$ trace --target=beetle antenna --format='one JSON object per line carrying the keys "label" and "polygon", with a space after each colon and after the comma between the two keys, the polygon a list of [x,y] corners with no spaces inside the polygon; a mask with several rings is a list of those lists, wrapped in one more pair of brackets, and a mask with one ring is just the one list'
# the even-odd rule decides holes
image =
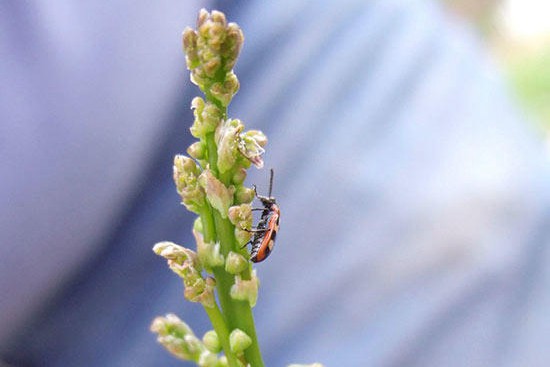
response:
{"label": "beetle antenna", "polygon": [[268,197],[271,197],[272,191],[273,182],[274,170],[272,169],[270,169],[270,177],[269,192]]}

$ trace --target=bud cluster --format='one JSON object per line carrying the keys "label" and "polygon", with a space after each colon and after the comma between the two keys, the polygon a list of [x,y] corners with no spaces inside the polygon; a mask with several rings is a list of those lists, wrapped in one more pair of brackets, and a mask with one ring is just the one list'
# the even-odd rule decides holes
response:
{"label": "bud cluster", "polygon": [[237,241],[240,246],[244,246],[251,238],[251,232],[249,232],[252,226],[252,209],[250,204],[242,204],[238,206],[233,206],[229,208],[229,219],[235,227],[235,236]]}
{"label": "bud cluster", "polygon": [[205,334],[202,341],[197,338],[189,326],[174,314],[168,314],[163,317],[158,317],[154,319],[150,327],[151,331],[157,334],[157,341],[175,356],[183,360],[194,361],[200,366],[207,367],[224,367],[228,366],[227,359],[225,356],[218,356],[220,349],[217,335],[214,331],[210,331]]}
{"label": "bud cluster", "polygon": [[223,118],[223,113],[213,102],[206,102],[200,97],[195,97],[190,104],[193,111],[195,120],[190,129],[191,134],[195,137],[200,139],[204,139],[208,133],[214,132]]}
{"label": "bud cluster", "polygon": [[201,174],[201,170],[194,160],[188,157],[181,155],[176,155],[174,159],[173,174],[174,181],[178,192],[182,199],[182,203],[190,212],[199,213],[205,204],[205,194],[198,182],[199,175]]}
{"label": "bud cluster", "polygon": [[244,41],[244,36],[240,28],[234,23],[227,23],[225,15],[218,11],[207,12],[203,8],[199,14],[196,31],[188,27],[183,31],[183,46],[186,56],[187,67],[191,72],[191,81],[198,86],[206,94],[210,94],[222,106],[226,107],[239,88],[239,82],[233,70]]}
{"label": "bud cluster", "polygon": [[184,293],[185,298],[192,302],[199,302],[205,307],[211,308],[215,306],[215,300],[214,291],[216,282],[213,278],[209,277],[204,278],[201,272],[203,267],[196,253],[191,250],[171,242],[166,241],[158,243],[153,247],[153,251],[157,254],[167,259],[169,268],[183,279],[185,288]]}

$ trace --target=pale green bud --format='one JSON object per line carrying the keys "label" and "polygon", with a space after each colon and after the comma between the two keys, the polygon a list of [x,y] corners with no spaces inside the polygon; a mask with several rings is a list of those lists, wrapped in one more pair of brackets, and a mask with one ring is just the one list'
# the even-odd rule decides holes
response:
{"label": "pale green bud", "polygon": [[235,235],[239,246],[243,246],[250,240],[251,234],[247,229],[250,230],[252,226],[253,219],[252,215],[251,206],[248,204],[242,204],[238,206],[233,206],[229,208],[229,218],[231,222],[235,227]]}
{"label": "pale green bud", "polygon": [[203,18],[202,22],[198,25],[197,29],[199,36],[207,40],[209,29],[212,24],[211,18],[209,13],[207,13],[207,15],[206,19]]}
{"label": "pale green bud", "polygon": [[228,71],[232,70],[236,62],[241,49],[244,42],[244,36],[242,31],[239,26],[235,23],[229,23],[226,29],[225,41],[223,45],[221,51],[224,58],[225,59],[224,70]]}
{"label": "pale green bud", "polygon": [[218,367],[228,367],[229,365],[227,358],[225,355],[223,355],[219,358],[218,363],[219,363]]}
{"label": "pale green bud", "polygon": [[197,361],[199,358],[201,354],[205,349],[205,347],[203,346],[201,341],[195,335],[191,334],[188,334],[183,337],[188,353],[193,361]]}
{"label": "pale green bud", "polygon": [[218,359],[217,355],[210,352],[211,351],[205,350],[200,355],[197,362],[198,366],[203,367],[217,367],[219,366]]}
{"label": "pale green bud", "polygon": [[225,25],[217,23],[212,23],[208,30],[207,41],[210,48],[218,52],[219,52],[223,42],[225,41],[226,36]]}
{"label": "pale green bud", "polygon": [[201,97],[195,97],[191,103],[191,107],[194,113],[195,119],[190,129],[192,135],[197,138],[204,138],[207,134],[216,130],[222,119],[222,113],[220,109],[212,103],[206,102]]}
{"label": "pale green bud", "polygon": [[191,250],[168,241],[156,243],[152,250],[158,255],[164,257],[167,261],[170,269],[184,279],[192,268],[195,272],[200,273],[201,268],[195,252]]}
{"label": "pale green bud", "polygon": [[208,46],[214,49],[219,49],[221,45],[225,38],[226,29],[227,23],[224,14],[218,11],[213,11],[212,13],[207,15],[206,17],[202,16],[202,19],[200,19],[200,25],[198,25],[198,29],[199,35],[203,38],[208,41]]}
{"label": "pale green bud", "polygon": [[197,35],[195,31],[187,26],[183,32],[182,38],[183,40],[183,47],[186,57],[187,69],[191,70],[195,68],[199,65],[199,59],[197,49]]}
{"label": "pale green bud", "polygon": [[235,194],[235,202],[237,203],[241,203],[248,204],[252,202],[255,196],[255,192],[251,189],[242,185],[237,187]]}
{"label": "pale green bud", "polygon": [[185,360],[197,361],[200,355],[205,349],[201,342],[194,335],[192,331],[187,324],[186,324],[174,314],[169,314],[164,317],[158,317],[154,319],[150,327],[151,331],[158,334],[157,341],[167,349],[170,353],[179,358]]}
{"label": "pale green bud", "polygon": [[205,307],[212,308],[216,306],[214,292],[216,283],[214,279],[208,276],[205,280],[199,277],[192,278],[188,277],[184,279],[185,287],[184,296],[188,301],[201,303]]}
{"label": "pale green bud", "polygon": [[197,27],[201,27],[206,21],[208,19],[210,15],[206,9],[202,8],[201,10],[200,8],[199,14],[197,20]]}
{"label": "pale green bud", "polygon": [[198,67],[191,70],[190,77],[191,82],[196,85],[204,92],[207,90],[207,86],[209,82],[209,80],[208,76],[204,70],[200,67]]}
{"label": "pale green bud", "polygon": [[227,25],[227,23],[225,15],[223,12],[215,10],[214,9],[211,13],[211,18],[213,22],[220,25],[225,28]]}
{"label": "pale green bud", "polygon": [[255,130],[251,130],[244,133],[240,134],[239,139],[239,143],[238,147],[241,154],[259,169],[263,168],[263,161],[262,156],[265,151],[263,148],[267,143],[267,139],[265,135],[260,131]]}
{"label": "pale green bud", "polygon": [[259,280],[257,277],[254,269],[250,280],[244,280],[238,275],[236,275],[235,280],[235,284],[233,284],[230,290],[230,295],[233,299],[243,301],[248,301],[251,307],[255,306],[257,301],[259,284]]}
{"label": "pale green bud", "polygon": [[235,228],[234,232],[237,242],[238,245],[242,247],[244,246],[250,241],[252,234],[251,232],[237,228]]}
{"label": "pale green bud", "polygon": [[233,202],[233,196],[235,189],[233,186],[227,187],[220,181],[207,169],[202,172],[198,179],[200,185],[204,190],[206,194],[206,197],[211,206],[217,210],[223,218],[227,218],[229,208]]}
{"label": "pale green bud", "polygon": [[214,56],[209,59],[203,63],[203,69],[206,74],[207,75],[212,78],[213,77],[214,77],[216,73],[219,69],[221,65],[221,57],[217,56]]}
{"label": "pale green bud", "polygon": [[230,102],[233,97],[237,92],[239,88],[239,82],[236,76],[233,72],[227,72],[224,83],[218,82],[211,85],[210,91],[213,97],[214,97],[220,101],[224,107],[228,106]]}
{"label": "pale green bud", "polygon": [[232,178],[232,181],[234,185],[242,185],[244,182],[247,176],[246,170],[244,168],[240,168],[236,170]]}
{"label": "pale green bud", "polygon": [[154,319],[150,327],[151,331],[163,335],[174,334],[182,337],[187,334],[193,334],[192,330],[187,324],[174,314],[168,314],[164,317],[160,316]]}
{"label": "pale green bud", "polygon": [[231,96],[235,95],[238,91],[240,87],[240,85],[239,81],[237,77],[234,73],[233,71],[228,71],[230,72],[227,72],[225,77],[224,88],[227,91],[225,92],[231,94]]}
{"label": "pale green bud", "polygon": [[254,140],[256,144],[263,148],[264,147],[266,146],[268,141],[267,138],[263,132],[258,130],[249,130],[242,134],[248,138],[249,138]]}
{"label": "pale green bud", "polygon": [[184,293],[184,297],[190,301],[194,302],[198,302],[202,304],[206,307],[214,307],[215,303],[214,292],[215,280],[211,278],[204,279],[201,274],[202,267],[195,252],[191,250],[175,244],[171,242],[162,242],[156,244],[153,249],[155,253],[166,258],[170,269],[181,277],[185,286]]}
{"label": "pale green bud", "polygon": [[222,124],[220,124],[216,130],[215,138],[217,143],[217,152],[218,156],[217,165],[220,172],[224,173],[233,167],[237,159],[238,151],[238,137],[244,126],[241,121],[237,119],[227,120]]}
{"label": "pale green bud", "polygon": [[199,48],[200,46],[198,53],[199,59],[202,65],[201,67],[203,67],[205,63],[209,61],[214,58],[219,57],[219,56],[216,51],[207,46],[205,41],[202,39],[198,39],[202,42],[199,42]]}
{"label": "pale green bud", "polygon": [[194,231],[202,235],[203,235],[203,224],[201,218],[202,217],[197,217],[194,222],[193,227],[193,231]]}
{"label": "pale green bud", "polygon": [[181,155],[176,155],[174,158],[173,175],[174,181],[178,192],[182,198],[182,202],[188,210],[199,214],[201,208],[205,205],[205,193],[199,185],[197,179],[200,173],[200,169],[192,158]]}
{"label": "pale green bud", "polygon": [[217,334],[214,330],[209,330],[211,331],[206,332],[203,337],[202,340],[204,345],[210,352],[214,353],[218,353],[221,351],[222,347]]}
{"label": "pale green bud", "polygon": [[240,354],[247,348],[252,344],[252,339],[243,331],[237,328],[233,330],[230,334],[229,338],[230,348],[232,352],[238,355]]}
{"label": "pale green bud", "polygon": [[252,214],[251,206],[248,204],[240,204],[242,205],[234,206],[230,207],[228,212],[229,216],[228,217],[232,224],[238,228],[245,229],[251,229],[253,219]]}
{"label": "pale green bud", "polygon": [[201,114],[203,110],[205,105],[205,100],[200,97],[194,97],[192,101],[191,102],[191,108],[193,111],[195,115],[195,119],[196,118]]}
{"label": "pale green bud", "polygon": [[221,123],[223,115],[222,111],[214,104],[210,102],[207,102],[204,107],[204,110],[202,111],[201,118],[204,122],[208,129],[208,132],[214,132],[220,123]]}
{"label": "pale green bud", "polygon": [[229,273],[234,275],[239,274],[245,270],[249,267],[249,261],[241,255],[232,251],[231,250],[227,256],[227,259],[225,265],[225,270]]}
{"label": "pale green bud", "polygon": [[202,234],[196,231],[193,231],[195,238],[197,246],[197,254],[198,258],[202,265],[208,272],[212,273],[212,268],[218,266],[224,266],[224,257],[220,251],[220,243],[208,243],[204,241]]}
{"label": "pale green bud", "polygon": [[197,160],[202,160],[206,158],[206,152],[207,150],[205,144],[201,141],[196,141],[188,147],[187,152],[191,157]]}

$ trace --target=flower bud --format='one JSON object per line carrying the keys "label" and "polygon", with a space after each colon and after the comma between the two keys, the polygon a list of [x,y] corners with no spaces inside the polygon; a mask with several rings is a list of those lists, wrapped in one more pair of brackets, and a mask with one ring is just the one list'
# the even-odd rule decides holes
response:
{"label": "flower bud", "polygon": [[223,86],[226,92],[227,93],[231,95],[231,97],[237,93],[240,87],[240,85],[239,81],[237,77],[234,73],[233,71],[229,71],[226,75],[225,77],[225,81]]}
{"label": "flower bud", "polygon": [[[206,73],[201,67],[198,67],[191,70],[190,77],[191,82],[199,87],[203,92],[207,92],[208,77]],[[200,59],[199,62],[200,64]]]}
{"label": "flower bud", "polygon": [[221,51],[222,55],[225,59],[224,70],[228,71],[232,70],[236,62],[241,49],[244,42],[244,36],[242,31],[239,26],[235,23],[229,23],[226,29],[226,35],[224,44],[222,46]]}
{"label": "flower bud", "polygon": [[248,231],[237,228],[235,228],[234,232],[237,242],[237,243],[240,247],[244,247],[250,240],[252,236],[252,233]]}
{"label": "flower bud", "polygon": [[267,143],[267,139],[264,134],[260,131],[255,130],[251,130],[244,133],[240,134],[239,139],[239,143],[238,147],[241,154],[259,169],[263,168],[263,161],[262,156],[265,151],[263,148]]}
{"label": "flower bud", "polygon": [[214,293],[215,281],[211,278],[204,279],[201,274],[202,267],[195,252],[191,250],[175,244],[171,242],[162,242],[156,244],[153,249],[155,253],[166,258],[170,269],[180,276],[183,280],[184,286],[184,297],[190,301],[194,302],[198,302],[202,304],[206,307],[214,307],[215,303]]}
{"label": "flower bud", "polygon": [[186,61],[187,67],[190,71],[195,68],[199,65],[199,59],[197,49],[197,35],[195,31],[187,26],[183,32],[182,38],[183,40],[183,47],[186,57]]}
{"label": "flower bud", "polygon": [[236,275],[235,280],[235,284],[233,284],[230,290],[230,295],[233,299],[243,301],[248,301],[251,307],[255,306],[257,301],[259,284],[259,280],[257,277],[254,269],[250,280],[244,280],[238,275]]}
{"label": "flower bud", "polygon": [[247,187],[240,185],[242,186],[237,186],[237,188],[235,192],[235,202],[237,203],[250,204],[253,200],[255,196],[255,194],[254,190]]}
{"label": "flower bud", "polygon": [[254,140],[256,144],[257,144],[262,148],[266,146],[268,141],[267,138],[263,132],[258,130],[247,130],[243,135],[247,137]]}
{"label": "flower bud", "polygon": [[238,242],[239,246],[243,246],[250,240],[251,234],[248,230],[250,230],[252,226],[253,217],[252,216],[251,206],[248,204],[242,204],[238,206],[233,206],[229,208],[229,218],[231,222],[235,227],[235,235]]}
{"label": "flower bud", "polygon": [[237,92],[239,88],[239,82],[237,78],[233,72],[227,72],[225,80],[223,83],[219,82],[212,84],[210,91],[213,97],[220,101],[224,107],[228,106],[228,105],[233,97]]}
{"label": "flower bud", "polygon": [[205,243],[202,234],[196,231],[192,231],[195,238],[197,246],[197,255],[199,260],[206,271],[212,273],[212,268],[218,266],[224,266],[224,256],[220,252],[220,243]]}
{"label": "flower bud", "polygon": [[167,261],[170,269],[184,279],[187,275],[190,269],[194,269],[196,273],[200,273],[201,269],[199,262],[198,263],[196,252],[168,241],[158,243],[153,247],[153,251],[158,255],[164,257]]}
{"label": "flower bud", "polygon": [[209,17],[210,15],[206,9],[202,8],[203,9],[200,9],[197,21],[197,26],[198,28],[202,26],[206,21]]}
{"label": "flower bud", "polygon": [[222,355],[218,360],[219,365],[217,366],[220,367],[228,367],[229,365],[227,358],[225,355]]}
{"label": "flower bud", "polygon": [[195,231],[199,234],[203,235],[203,225],[201,217],[197,217],[194,222],[193,227],[193,231]]}
{"label": "flower bud", "polygon": [[229,338],[230,348],[233,353],[240,354],[247,348],[252,344],[252,339],[243,331],[237,328],[230,333]]}
{"label": "flower bud", "polygon": [[191,157],[197,160],[201,160],[205,159],[206,148],[204,143],[201,141],[196,141],[188,147],[187,152]]}
{"label": "flower bud", "polygon": [[174,157],[173,176],[174,180],[178,192],[182,198],[182,202],[188,210],[199,214],[201,208],[205,205],[205,193],[199,185],[197,179],[200,173],[200,170],[193,159],[182,155],[177,155]]}
{"label": "flower bud", "polygon": [[239,274],[248,268],[249,264],[248,260],[241,255],[232,251],[231,250],[227,256],[227,259],[225,265],[225,270],[229,273],[234,275]]}
{"label": "flower bud", "polygon": [[213,50],[217,51],[219,56],[219,51],[222,45],[225,40],[226,36],[225,25],[217,23],[212,23],[208,29],[207,42],[209,47]]}
{"label": "flower bud", "polygon": [[239,228],[244,229],[250,229],[252,225],[253,218],[252,217],[252,212],[250,204],[242,204],[237,206],[233,206],[229,208],[229,219],[233,225]]}
{"label": "flower bud", "polygon": [[200,356],[200,355],[205,349],[200,340],[193,334],[188,334],[183,337],[183,339],[189,354],[192,358],[190,358],[194,361],[197,361]]}
{"label": "flower bud", "polygon": [[207,134],[216,130],[221,121],[222,113],[217,106],[209,102],[205,102],[201,97],[195,97],[191,103],[191,107],[194,112],[195,119],[193,124],[190,129],[192,135],[197,138],[204,138]]}
{"label": "flower bud", "polygon": [[210,277],[207,277],[206,280],[199,277],[191,278],[193,277],[188,277],[184,279],[185,288],[184,293],[184,297],[188,300],[192,302],[196,302],[201,303],[205,307],[212,308],[216,306],[214,291],[216,283],[214,279]]}
{"label": "flower bud", "polygon": [[192,330],[187,324],[174,314],[168,314],[164,317],[158,317],[154,319],[150,327],[151,331],[159,334],[164,336],[170,334],[178,334],[182,336],[188,334],[193,334]]}
{"label": "flower bud", "polygon": [[217,155],[218,153],[217,165],[220,173],[224,173],[234,166],[238,156],[238,136],[244,127],[241,121],[237,119],[232,120],[226,120],[224,123],[220,124],[216,130],[215,138],[217,143]]}
{"label": "flower bud", "polygon": [[200,185],[204,190],[206,194],[206,197],[211,206],[217,210],[223,218],[227,218],[229,208],[233,202],[233,196],[235,189],[233,186],[227,187],[220,181],[207,169],[202,172],[198,179]]}
{"label": "flower bud", "polygon": [[222,347],[217,334],[214,330],[209,330],[211,331],[206,332],[203,337],[202,340],[204,345],[210,352],[214,353],[218,353],[221,351]]}
{"label": "flower bud", "polygon": [[212,57],[206,61],[204,61],[202,66],[204,71],[208,77],[213,78],[220,67],[222,62],[220,57],[218,56],[214,56]]}
{"label": "flower bud", "polygon": [[220,25],[225,28],[227,25],[227,23],[225,15],[223,12],[215,10],[214,9],[211,13],[211,18],[213,22]]}
{"label": "flower bud", "polygon": [[236,170],[232,178],[232,183],[235,185],[242,185],[244,182],[247,176],[246,170],[244,168],[240,168]]}
{"label": "flower bud", "polygon": [[167,349],[171,353],[175,356],[184,360],[197,361],[200,355],[205,349],[201,342],[194,335],[192,331],[187,324],[186,324],[174,314],[169,314],[164,317],[158,317],[154,319],[150,327],[151,331],[158,334],[157,341]]}
{"label": "flower bud", "polygon": [[217,355],[207,350],[204,350],[200,355],[197,362],[197,365],[201,367],[217,367],[219,366],[218,359]]}

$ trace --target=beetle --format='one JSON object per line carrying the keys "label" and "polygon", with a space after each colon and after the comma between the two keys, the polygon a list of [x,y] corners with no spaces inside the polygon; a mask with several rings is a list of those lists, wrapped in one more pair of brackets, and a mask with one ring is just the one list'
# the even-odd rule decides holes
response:
{"label": "beetle", "polygon": [[250,260],[255,263],[263,261],[267,258],[273,249],[276,237],[279,227],[280,209],[274,197],[271,196],[272,192],[273,178],[273,169],[270,169],[270,175],[269,194],[267,196],[258,195],[255,184],[253,188],[256,197],[261,201],[263,208],[254,208],[251,210],[261,210],[262,212],[260,219],[256,227],[248,231],[254,233],[253,238],[245,245],[251,244]]}

